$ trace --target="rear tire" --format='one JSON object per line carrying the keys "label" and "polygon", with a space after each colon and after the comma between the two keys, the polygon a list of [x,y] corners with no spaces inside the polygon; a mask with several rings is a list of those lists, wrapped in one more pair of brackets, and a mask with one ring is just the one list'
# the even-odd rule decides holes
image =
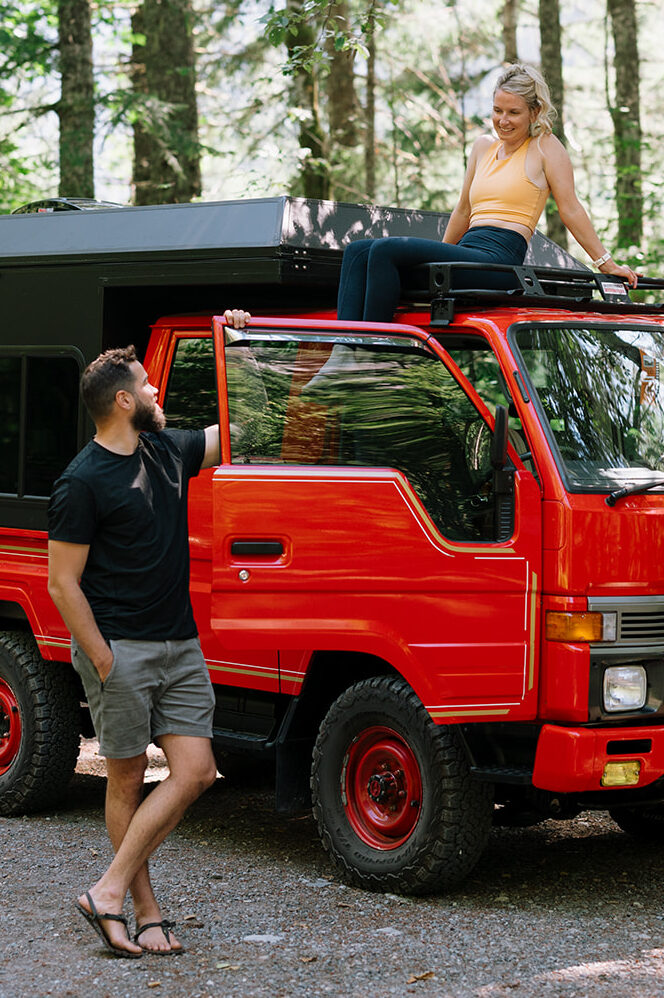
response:
{"label": "rear tire", "polygon": [[31,635],[20,632],[2,632],[0,636],[0,816],[11,816],[53,805],[61,796],[75,769],[80,743],[80,704],[78,687],[71,666],[43,660]]}
{"label": "rear tire", "polygon": [[643,841],[663,843],[664,839],[664,804],[656,804],[651,806],[617,808],[609,810],[610,816],[623,831]]}
{"label": "rear tire", "polygon": [[411,688],[401,678],[377,677],[357,683],[344,692],[332,705],[322,723],[314,750],[311,781],[313,809],[323,845],[346,880],[365,889],[419,895],[447,888],[463,880],[477,862],[485,846],[492,823],[492,798],[489,787],[471,777],[462,744],[454,726],[436,726]]}

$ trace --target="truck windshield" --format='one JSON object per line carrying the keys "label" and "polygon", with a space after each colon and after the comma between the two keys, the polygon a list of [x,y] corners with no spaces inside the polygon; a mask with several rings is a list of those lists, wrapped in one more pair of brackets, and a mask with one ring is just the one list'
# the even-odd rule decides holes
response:
{"label": "truck windshield", "polygon": [[664,470],[664,392],[662,388],[662,374],[664,370],[664,340],[660,329],[612,326],[608,325],[586,327],[544,326],[517,329],[515,338],[534,397],[559,457],[561,470],[571,491],[609,491],[629,484],[650,481]]}

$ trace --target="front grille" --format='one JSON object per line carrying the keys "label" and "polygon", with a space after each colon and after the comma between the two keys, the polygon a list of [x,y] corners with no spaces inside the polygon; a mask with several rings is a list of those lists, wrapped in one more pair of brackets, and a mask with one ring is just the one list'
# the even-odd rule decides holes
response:
{"label": "front grille", "polygon": [[664,610],[650,612],[621,610],[618,616],[618,640],[631,643],[664,643]]}
{"label": "front grille", "polygon": [[617,639],[612,645],[647,646],[664,646],[664,596],[648,597],[625,597],[619,598],[603,597],[588,598],[588,610],[617,614]]}

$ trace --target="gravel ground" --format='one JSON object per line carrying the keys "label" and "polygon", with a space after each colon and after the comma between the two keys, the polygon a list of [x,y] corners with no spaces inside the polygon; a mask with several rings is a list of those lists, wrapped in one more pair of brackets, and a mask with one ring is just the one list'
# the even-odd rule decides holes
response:
{"label": "gravel ground", "polygon": [[[160,996],[164,998],[325,996],[381,998],[410,995],[481,998],[571,996],[650,998],[664,995],[664,910],[662,906],[663,848],[634,844],[606,815],[586,814],[572,822],[546,822],[528,829],[494,829],[482,861],[462,888],[446,896],[421,899],[369,894],[343,885],[325,858],[311,817],[288,819],[274,814],[272,787],[253,778],[241,786],[222,778],[194,807],[153,859],[153,877],[166,913],[175,920],[187,953],[173,958],[146,956],[137,961],[119,960],[106,953],[73,905],[73,898],[94,881],[111,858],[103,824],[104,769],[93,741],[86,741],[70,791],[57,814],[0,819],[0,994],[1,998]],[[164,777],[161,755],[155,749],[148,777],[153,780]]]}

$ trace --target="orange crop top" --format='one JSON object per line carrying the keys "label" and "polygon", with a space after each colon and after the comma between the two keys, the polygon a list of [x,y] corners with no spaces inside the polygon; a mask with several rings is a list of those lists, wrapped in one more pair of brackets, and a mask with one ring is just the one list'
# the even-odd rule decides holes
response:
{"label": "orange crop top", "polygon": [[470,189],[471,216],[469,225],[488,224],[493,219],[525,225],[533,232],[541,215],[550,191],[549,186],[541,188],[528,178],[525,171],[525,161],[531,139],[529,137],[515,152],[505,159],[497,159],[497,152],[501,144],[499,140],[493,143],[478,163]]}

